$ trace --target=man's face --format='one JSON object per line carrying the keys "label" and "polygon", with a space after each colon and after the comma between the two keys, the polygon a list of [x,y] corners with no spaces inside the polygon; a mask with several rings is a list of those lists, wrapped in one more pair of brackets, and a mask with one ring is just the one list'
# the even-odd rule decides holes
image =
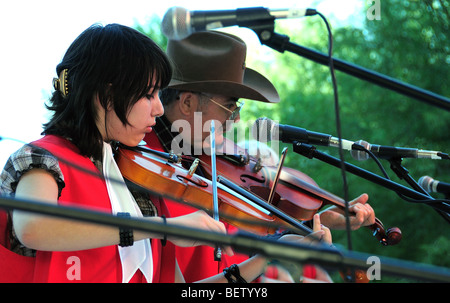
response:
{"label": "man's face", "polygon": [[193,106],[194,110],[189,118],[190,126],[190,138],[187,138],[188,134],[186,133],[182,136],[187,140],[191,141],[196,153],[208,151],[211,147],[210,143],[211,143],[210,133],[211,129],[211,121],[214,120],[215,132],[215,140],[216,148],[220,148],[224,141],[224,133],[230,130],[233,124],[238,122],[240,120],[239,109],[237,109],[239,105],[237,99],[220,95],[216,95],[199,93],[195,93]]}

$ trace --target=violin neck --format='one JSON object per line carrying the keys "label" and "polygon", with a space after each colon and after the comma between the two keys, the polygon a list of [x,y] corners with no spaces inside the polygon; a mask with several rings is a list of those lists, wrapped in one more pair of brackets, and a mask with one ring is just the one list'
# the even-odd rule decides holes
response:
{"label": "violin neck", "polygon": [[292,228],[293,227],[299,234],[303,235],[307,235],[313,232],[310,228],[306,226],[296,219],[288,215],[277,208],[268,203],[257,196],[238,186],[224,177],[222,176],[218,176],[218,182],[229,188],[233,191],[243,196],[260,207],[268,211]]}
{"label": "violin neck", "polygon": [[286,182],[294,186],[299,187],[304,191],[316,197],[321,199],[330,204],[345,208],[345,200],[319,187],[314,185],[288,173],[282,172],[281,179]]}

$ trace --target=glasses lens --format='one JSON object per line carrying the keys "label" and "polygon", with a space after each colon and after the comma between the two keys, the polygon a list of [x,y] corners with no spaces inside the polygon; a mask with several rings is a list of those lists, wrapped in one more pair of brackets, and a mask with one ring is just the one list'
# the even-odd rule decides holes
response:
{"label": "glasses lens", "polygon": [[244,102],[239,102],[238,100],[237,105],[237,107],[232,113],[230,117],[230,120],[234,120],[238,115],[244,104]]}

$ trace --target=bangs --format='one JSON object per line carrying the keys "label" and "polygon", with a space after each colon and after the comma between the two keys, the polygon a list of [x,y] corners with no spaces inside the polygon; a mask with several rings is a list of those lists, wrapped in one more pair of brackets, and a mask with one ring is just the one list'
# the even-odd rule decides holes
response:
{"label": "bangs", "polygon": [[54,113],[49,122],[45,124],[43,134],[54,134],[70,138],[80,148],[80,152],[84,155],[97,157],[101,156],[102,148],[102,138],[96,124],[98,110],[94,102],[97,96],[101,106],[105,109],[113,108],[118,118],[125,124],[129,124],[127,120],[128,112],[137,101],[147,95],[165,87],[169,84],[172,74],[171,64],[166,54],[157,44],[144,34],[132,28],[118,24],[110,24],[105,26],[94,24],[79,35],[70,46],[55,71],[58,76],[63,69],[68,69],[68,96],[62,96],[57,90],[53,93],[50,103],[47,108]]}
{"label": "bangs", "polygon": [[113,46],[118,54],[116,58],[116,65],[112,74],[116,76],[108,83],[112,83],[110,94],[105,94],[106,102],[111,102],[117,115],[123,124],[128,124],[126,116],[133,105],[139,100],[148,94],[152,94],[159,89],[167,87],[172,77],[172,70],[170,61],[164,51],[153,41],[148,37],[141,33],[133,29],[121,29],[133,32],[140,39],[129,39],[129,35],[123,35],[120,40]]}
{"label": "bangs", "polygon": [[148,64],[145,65],[149,67],[141,72],[149,77],[143,77],[142,87],[146,87],[136,96],[135,102],[149,93],[149,91],[152,95],[155,91],[160,90],[165,88],[169,85],[172,75],[172,70],[171,65],[165,53],[159,54],[153,53],[151,57],[150,55],[147,59]]}

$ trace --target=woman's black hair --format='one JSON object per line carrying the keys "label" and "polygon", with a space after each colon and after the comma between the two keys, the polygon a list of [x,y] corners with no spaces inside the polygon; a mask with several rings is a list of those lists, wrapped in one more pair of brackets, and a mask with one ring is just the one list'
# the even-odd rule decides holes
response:
{"label": "woman's black hair", "polygon": [[93,99],[98,95],[101,106],[106,109],[111,106],[124,125],[129,124],[126,117],[132,106],[140,99],[149,94],[153,94],[155,90],[166,87],[169,83],[172,75],[172,71],[169,59],[161,48],[148,37],[134,29],[118,24],[110,24],[105,26],[99,25],[94,25],[85,30],[70,46],[56,70],[58,76],[64,69],[68,69],[68,94],[65,98],[57,89],[53,94],[47,107],[54,114],[49,122],[45,124],[43,134],[52,134],[69,138],[80,150],[83,155],[96,158],[101,157],[102,149],[102,137],[96,125],[97,113]]}

